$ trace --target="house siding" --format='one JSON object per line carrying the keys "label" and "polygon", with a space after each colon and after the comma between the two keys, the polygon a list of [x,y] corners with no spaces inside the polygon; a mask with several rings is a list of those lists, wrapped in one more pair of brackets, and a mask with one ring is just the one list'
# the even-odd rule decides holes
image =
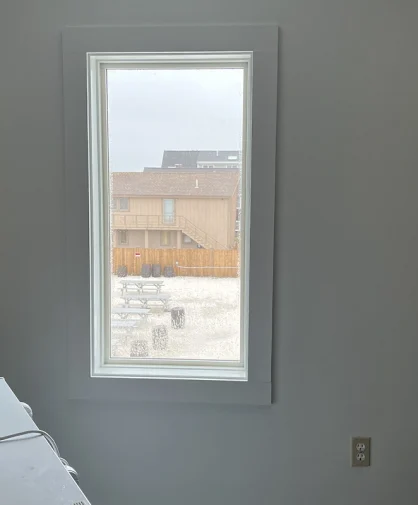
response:
{"label": "house siding", "polygon": [[148,248],[172,248],[176,247],[177,242],[177,232],[172,230],[168,230],[168,245],[161,245],[161,235],[163,230],[149,230],[149,239]]}
{"label": "house siding", "polygon": [[186,217],[189,221],[202,230],[221,244],[227,247],[234,245],[230,242],[228,230],[229,226],[228,211],[228,203],[231,199],[209,198],[176,199],[176,211],[177,215]]}
{"label": "house siding", "polygon": [[141,248],[145,248],[145,230],[126,230],[127,242],[126,244],[120,244],[119,241],[118,230],[113,231],[113,247],[125,248],[123,247],[129,248],[136,247]]}
{"label": "house siding", "polygon": [[[175,215],[186,218],[190,223],[198,228],[225,247],[229,248],[234,246],[235,224],[236,192],[231,198],[192,198],[188,197],[178,198],[172,198],[175,202]],[[128,229],[129,242],[121,247],[145,247],[145,235],[143,230],[134,230],[139,227],[137,216],[150,216],[154,216],[154,221],[157,225],[158,230],[149,229],[148,247],[152,248],[161,247],[168,247],[160,245],[160,230],[170,230],[170,225],[164,225],[162,221],[163,213],[163,198],[129,197],[129,211],[115,211],[113,215],[113,228],[118,229]],[[178,229],[174,224],[171,228],[173,236],[170,235],[171,247],[178,247],[176,233]],[[181,248],[197,248],[197,243],[186,244],[180,239]],[[134,235],[135,231],[143,233]]]}

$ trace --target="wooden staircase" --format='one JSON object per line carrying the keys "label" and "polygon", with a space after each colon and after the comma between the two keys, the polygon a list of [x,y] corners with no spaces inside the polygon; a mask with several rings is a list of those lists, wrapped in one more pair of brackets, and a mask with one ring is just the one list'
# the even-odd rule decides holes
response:
{"label": "wooden staircase", "polygon": [[182,232],[187,235],[198,244],[202,247],[206,249],[227,249],[227,247],[223,245],[195,225],[186,218],[179,216],[180,227]]}

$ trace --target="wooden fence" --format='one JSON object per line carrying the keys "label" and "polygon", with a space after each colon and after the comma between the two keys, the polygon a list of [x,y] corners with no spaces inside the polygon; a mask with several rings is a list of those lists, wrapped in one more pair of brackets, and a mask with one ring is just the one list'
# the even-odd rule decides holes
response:
{"label": "wooden fence", "polygon": [[126,266],[128,271],[128,275],[140,275],[143,264],[160,264],[162,273],[165,266],[173,266],[176,276],[211,277],[237,277],[239,273],[238,263],[239,257],[239,251],[235,249],[231,250],[195,249],[153,249],[131,248],[114,248],[112,261],[113,267],[113,273],[116,274],[119,266]]}

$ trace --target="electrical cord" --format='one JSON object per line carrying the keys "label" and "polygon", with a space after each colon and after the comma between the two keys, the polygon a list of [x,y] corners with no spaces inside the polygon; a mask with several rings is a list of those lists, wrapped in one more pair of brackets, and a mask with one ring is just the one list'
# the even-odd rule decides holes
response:
{"label": "electrical cord", "polygon": [[[60,453],[57,445],[53,438],[46,432],[42,430],[28,430],[21,432],[15,433],[1,437],[0,438],[0,443],[4,441],[15,439],[22,436],[32,434],[41,435],[45,437],[48,442],[59,458],[64,467],[78,485],[79,483],[79,476],[75,469],[71,467],[65,459],[60,456]],[[23,438],[19,440],[24,440]]]}
{"label": "electrical cord", "polygon": [[59,457],[60,457],[60,453],[57,445],[53,438],[46,432],[42,430],[29,430],[21,432],[20,432],[0,437],[0,442],[1,442],[17,438],[26,435],[32,434],[43,435],[55,452],[58,456]]}

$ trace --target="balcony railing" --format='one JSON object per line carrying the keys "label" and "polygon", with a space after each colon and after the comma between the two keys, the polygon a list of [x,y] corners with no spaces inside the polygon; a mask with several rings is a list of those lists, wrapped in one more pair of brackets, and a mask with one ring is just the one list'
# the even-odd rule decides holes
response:
{"label": "balcony railing", "polygon": [[122,214],[113,214],[112,219],[112,227],[117,229],[121,227],[125,229],[133,228],[138,229],[165,229],[168,225],[174,229],[180,229],[179,222],[179,216],[169,215],[144,215]]}
{"label": "balcony railing", "polygon": [[112,216],[112,229],[129,229],[152,230],[166,230],[168,229],[179,230],[191,237],[196,242],[203,247],[209,249],[227,249],[227,247],[219,242],[200,228],[183,216],[169,214],[163,215],[139,215],[114,213]]}

